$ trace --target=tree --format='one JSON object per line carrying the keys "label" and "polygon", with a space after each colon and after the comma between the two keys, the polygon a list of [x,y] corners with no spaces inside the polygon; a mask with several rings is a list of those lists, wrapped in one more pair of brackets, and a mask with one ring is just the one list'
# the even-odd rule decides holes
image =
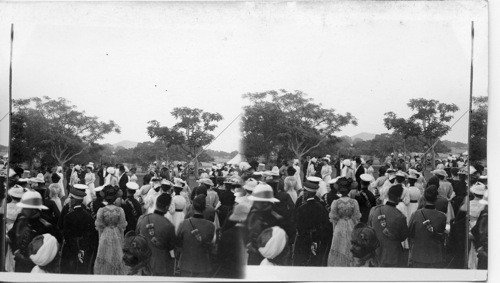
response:
{"label": "tree", "polygon": [[16,161],[21,162],[28,161],[31,165],[35,157],[42,160],[43,156],[50,155],[59,165],[64,166],[65,163],[81,154],[99,140],[105,135],[112,132],[120,133],[120,128],[114,121],[104,122],[99,121],[97,117],[86,115],[85,111],[78,111],[77,108],[64,98],[52,99],[47,96],[41,98],[37,97],[13,100],[13,112],[12,116],[13,126],[13,134],[12,145],[13,149],[16,153]]}
{"label": "tree", "polygon": [[176,145],[186,153],[188,157],[194,159],[195,169],[195,176],[198,177],[198,160],[197,155],[200,153],[204,146],[210,144],[215,138],[212,133],[217,127],[217,123],[224,118],[218,113],[209,113],[197,108],[181,107],[175,107],[171,113],[178,122],[172,127],[161,126],[159,122],[155,120],[149,121],[147,129],[148,135],[152,138],[156,138],[165,143],[167,148]]}
{"label": "tree", "polygon": [[[454,104],[441,103],[438,101],[433,99],[429,100],[422,98],[418,99],[410,99],[408,106],[415,113],[408,118],[409,119],[400,118],[393,112],[389,112],[385,113],[384,124],[388,130],[393,129],[395,133],[400,134],[405,142],[411,137],[413,137],[429,148],[433,145],[436,140],[447,134],[451,128],[447,123],[453,118],[452,114],[460,109]],[[435,165],[435,149],[431,148],[432,158],[432,164],[433,170]]]}
{"label": "tree", "polygon": [[488,97],[484,96],[479,97],[473,97],[474,108],[472,109],[471,118],[470,147],[470,157],[471,161],[481,161],[487,157],[487,132],[488,110]]}
{"label": "tree", "polygon": [[254,155],[260,151],[268,159],[271,153],[278,153],[284,146],[293,153],[298,159],[323,144],[330,139],[343,127],[349,124],[357,125],[357,119],[349,113],[343,114],[337,114],[334,109],[323,108],[321,104],[314,103],[312,98],[307,98],[307,94],[300,91],[289,92],[285,90],[243,94],[243,98],[250,100],[250,105],[244,107],[244,116],[242,120],[243,143],[244,153],[247,158],[251,157],[249,153],[249,149]]}

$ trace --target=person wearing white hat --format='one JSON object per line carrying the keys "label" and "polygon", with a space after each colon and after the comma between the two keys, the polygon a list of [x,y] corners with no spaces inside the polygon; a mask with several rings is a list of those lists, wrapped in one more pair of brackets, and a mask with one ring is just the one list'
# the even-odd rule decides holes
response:
{"label": "person wearing white hat", "polygon": [[88,162],[90,163],[86,166],[86,173],[84,178],[85,182],[85,184],[88,187],[86,192],[87,194],[85,199],[85,203],[88,204],[94,200],[95,198],[95,194],[96,194],[94,190],[95,188],[95,184],[96,178],[94,172],[94,167],[92,162]]}
{"label": "person wearing white hat", "polygon": [[134,197],[134,195],[139,188],[139,185],[135,182],[129,182],[126,184],[127,188],[127,192],[126,190],[127,195],[126,199],[122,202],[122,206],[121,206],[124,211],[126,217],[127,225],[125,229],[125,234],[130,231],[135,230],[137,223],[138,218],[142,215],[142,209],[140,204]]}
{"label": "person wearing white hat", "polygon": [[77,166],[74,166],[71,174],[70,177],[69,183],[70,187],[76,184],[82,183],[79,177],[80,169],[81,171],[81,166],[79,165],[75,165]]}
{"label": "person wearing white hat", "polygon": [[280,201],[274,197],[274,196],[272,187],[264,183],[260,183],[253,189],[252,193],[247,199],[254,202],[248,216],[247,222],[247,226],[249,233],[248,265],[259,265],[263,258],[258,251],[259,246],[257,240],[258,235],[265,229],[269,227],[282,225],[282,216],[278,215],[273,209],[273,203]]}
{"label": "person wearing white hat", "polygon": [[17,218],[13,226],[7,234],[10,241],[10,245],[13,251],[15,258],[15,272],[30,272],[35,265],[30,259],[28,246],[32,239],[39,235],[49,233],[56,237],[61,242],[59,231],[51,224],[42,218],[40,211],[48,209],[47,207],[43,205],[43,200],[40,194],[35,191],[27,191],[22,195],[21,200],[16,205],[22,209]]}
{"label": "person wearing white hat", "polygon": [[474,199],[470,200],[470,228],[471,228],[475,225],[478,218],[482,210],[484,209],[485,205],[480,202],[480,201],[487,190],[485,185],[479,182],[476,182],[475,184],[471,186],[470,191],[473,195]]}
{"label": "person wearing white hat", "polygon": [[437,169],[431,172],[432,173],[439,178],[439,186],[438,190],[440,195],[445,198],[449,201],[451,201],[455,195],[452,184],[448,181],[447,180],[448,175],[446,171],[442,169]]}
{"label": "person wearing white hat", "polygon": [[296,203],[298,196],[298,191],[302,188],[298,186],[300,185],[299,184],[295,175],[296,171],[295,172],[295,167],[291,166],[287,168],[287,172],[288,176],[284,178],[284,191],[288,193],[290,196],[294,204]]}
{"label": "person wearing white hat", "polygon": [[473,236],[473,242],[476,249],[477,259],[477,269],[484,270],[488,269],[488,190],[486,190],[482,198],[479,202],[485,206],[477,220],[476,225],[471,229],[471,233]]}
{"label": "person wearing white hat", "polygon": [[62,248],[61,259],[61,269],[64,273],[75,274],[92,274],[93,262],[93,257],[96,253],[98,244],[98,234],[95,228],[95,220],[87,209],[83,204],[85,189],[80,190],[73,188],[71,192],[71,202],[69,206],[65,206],[62,221],[62,226],[61,230],[64,231],[64,244]]}
{"label": "person wearing white hat", "polygon": [[[26,190],[22,187],[16,184],[8,190],[8,194],[12,201],[6,204],[6,232],[9,232],[22,209],[22,208],[17,206]],[[14,272],[14,267],[15,263],[13,254],[9,244],[7,246],[7,250],[5,262],[5,272]]]}
{"label": "person wearing white hat", "polygon": [[352,167],[353,164],[349,158],[347,158],[342,161],[341,170],[341,176],[343,177],[350,178],[353,180],[355,180],[355,172],[353,168]]}
{"label": "person wearing white hat", "polygon": [[[297,234],[293,251],[293,265],[298,266],[324,266],[325,253],[329,243],[326,239],[328,238],[330,224],[328,221],[328,213],[326,209],[317,197],[317,192],[319,188],[319,184],[308,181],[314,177],[309,177],[307,181],[303,183],[304,190],[303,193],[302,204],[298,204],[295,213],[297,229]],[[316,177],[320,180],[322,178]]]}
{"label": "person wearing white hat", "polygon": [[285,231],[281,227],[275,226],[266,229],[262,231],[257,240],[259,243],[259,252],[264,258],[260,264],[261,265],[268,265],[272,266],[281,265],[285,265],[287,256],[289,251],[288,246],[289,239]]}
{"label": "person wearing white hat", "polygon": [[35,265],[31,271],[31,273],[57,273],[57,260],[55,260],[58,255],[60,245],[55,237],[50,234],[46,233],[45,234],[36,236],[29,244],[30,255],[29,257]]}
{"label": "person wearing white hat", "polygon": [[294,176],[297,182],[298,187],[301,188],[302,188],[302,180],[304,176],[302,175],[304,175],[302,171],[300,166],[300,162],[299,159],[294,159],[293,161],[293,165],[292,165],[295,170],[295,172]]}
{"label": "person wearing white hat", "polygon": [[317,160],[314,156],[313,158],[310,159],[307,169],[306,174],[306,178],[311,176],[315,176],[316,175],[315,164]]}
{"label": "person wearing white hat", "polygon": [[365,173],[360,176],[360,189],[355,196],[355,198],[358,202],[358,205],[362,216],[361,217],[360,222],[367,223],[369,214],[372,207],[376,207],[376,199],[372,192],[368,189],[370,184],[374,181],[373,176],[369,174]]}
{"label": "person wearing white hat", "polygon": [[321,176],[324,182],[327,183],[331,180],[331,174],[333,173],[331,165],[329,164],[330,162],[330,158],[326,157],[324,158],[323,159],[323,164],[321,168]]}

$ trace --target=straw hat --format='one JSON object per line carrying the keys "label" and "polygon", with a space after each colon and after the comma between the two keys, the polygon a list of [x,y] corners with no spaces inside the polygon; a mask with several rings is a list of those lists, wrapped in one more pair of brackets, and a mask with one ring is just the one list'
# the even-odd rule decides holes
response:
{"label": "straw hat", "polygon": [[8,195],[9,195],[16,198],[21,198],[25,192],[25,189],[17,184],[8,190]]}
{"label": "straw hat", "polygon": [[448,176],[446,171],[442,169],[437,169],[431,172],[431,173],[435,175],[438,175],[446,177]]}
{"label": "straw hat", "polygon": [[279,201],[278,199],[274,198],[273,190],[271,186],[263,183],[259,183],[254,189],[252,193],[253,194],[248,197],[248,199],[253,201],[270,202],[274,203]]}
{"label": "straw hat", "polygon": [[478,195],[484,195],[486,191],[486,186],[483,184],[479,182],[476,182],[470,189],[471,192]]}
{"label": "straw hat", "polygon": [[39,209],[46,210],[49,208],[43,205],[43,201],[41,196],[39,192],[33,191],[28,191],[23,194],[20,202],[16,204],[18,207],[22,208]]}
{"label": "straw hat", "polygon": [[115,174],[115,168],[113,167],[108,167],[106,170],[107,173],[111,174]]}
{"label": "straw hat", "polygon": [[199,182],[197,183],[204,184],[210,186],[214,186],[214,184],[212,180],[208,178],[202,178],[196,181]]}
{"label": "straw hat", "polygon": [[342,161],[342,164],[348,167],[352,166],[351,165],[351,160],[350,159],[346,159]]}
{"label": "straw hat", "polygon": [[255,188],[256,188],[259,183],[258,181],[253,178],[248,178],[243,186],[243,189],[253,192]]}

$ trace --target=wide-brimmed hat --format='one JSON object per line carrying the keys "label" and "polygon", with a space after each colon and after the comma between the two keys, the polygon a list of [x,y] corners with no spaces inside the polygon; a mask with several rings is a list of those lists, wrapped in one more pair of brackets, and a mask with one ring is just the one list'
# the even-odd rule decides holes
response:
{"label": "wide-brimmed hat", "polygon": [[412,179],[417,180],[418,178],[414,173],[410,173],[408,176],[408,179]]}
{"label": "wide-brimmed hat", "polygon": [[253,192],[256,187],[259,183],[258,181],[253,178],[250,178],[246,180],[244,185],[241,187],[246,190],[251,191]]}
{"label": "wide-brimmed hat", "polygon": [[253,194],[248,197],[249,200],[255,201],[270,202],[274,203],[279,201],[278,199],[274,198],[274,195],[272,187],[270,185],[262,183],[259,183],[254,189],[252,193]]}
{"label": "wide-brimmed hat", "polygon": [[104,187],[100,192],[101,197],[107,201],[112,203],[113,202],[119,197],[120,197],[124,194],[123,193],[119,188],[119,187],[108,185]]}
{"label": "wide-brimmed hat", "polygon": [[237,222],[243,222],[246,220],[250,210],[250,207],[247,205],[242,204],[238,204],[234,209],[230,216],[229,215],[229,220]]}
{"label": "wide-brimmed hat", "polygon": [[22,187],[16,184],[8,190],[8,195],[9,195],[16,198],[21,198],[25,192],[26,190]]}
{"label": "wide-brimmed hat", "polygon": [[406,178],[407,176],[408,175],[404,172],[400,170],[396,172],[395,176],[399,177],[403,177]]}
{"label": "wide-brimmed hat", "polygon": [[86,165],[87,168],[91,168],[92,171],[94,169],[94,165],[93,162],[88,162],[90,163]]}
{"label": "wide-brimmed hat", "polygon": [[486,186],[483,184],[479,182],[476,182],[470,189],[471,192],[478,195],[484,195],[486,191]]}
{"label": "wide-brimmed hat", "polygon": [[102,186],[97,187],[93,190],[96,192],[100,192],[104,187],[104,185]]}
{"label": "wide-brimmed hat", "polygon": [[251,165],[247,162],[240,162],[238,166],[242,171],[245,171],[250,169],[251,167]]}
{"label": "wide-brimmed hat", "polygon": [[45,183],[45,180],[43,174],[39,173],[36,177],[31,178],[28,180],[32,183]]}
{"label": "wide-brimmed hat", "polygon": [[77,165],[75,166],[74,167],[75,170],[80,170],[81,168],[81,166],[79,165]]}
{"label": "wide-brimmed hat", "polygon": [[323,160],[328,162],[328,163],[332,160],[328,157],[324,157]]}
{"label": "wide-brimmed hat", "polygon": [[442,169],[437,169],[431,172],[431,173],[435,175],[438,175],[446,177],[448,176],[446,171]]}
{"label": "wide-brimmed hat", "polygon": [[199,182],[197,183],[204,184],[210,186],[214,186],[214,184],[212,180],[208,178],[203,178],[196,181]]}
{"label": "wide-brimmed hat", "polygon": [[161,181],[161,185],[173,186],[174,184],[170,181],[167,179],[162,179]]}
{"label": "wide-brimmed hat", "polygon": [[318,160],[316,159],[318,158],[314,157],[309,160],[314,163]]}
{"label": "wide-brimmed hat", "polygon": [[271,176],[277,176],[281,175],[279,173],[279,168],[276,166],[274,166],[271,171]]}
{"label": "wide-brimmed hat", "polygon": [[128,182],[127,184],[126,182],[126,187],[130,190],[137,190],[139,189],[139,185],[137,183],[133,182]]}
{"label": "wide-brimmed hat", "polygon": [[39,209],[46,210],[49,208],[43,205],[43,200],[39,192],[33,191],[27,191],[22,195],[21,200],[20,202],[16,204],[18,207],[22,208]]}
{"label": "wide-brimmed hat", "polygon": [[374,179],[374,177],[372,175],[368,174],[364,173],[366,174],[361,174],[360,177],[362,181],[368,182],[372,182]]}
{"label": "wide-brimmed hat", "polygon": [[209,179],[209,174],[207,173],[202,173],[199,178],[200,179]]}
{"label": "wide-brimmed hat", "polygon": [[483,197],[480,201],[479,199],[479,203],[483,204],[484,205],[488,205],[488,201],[489,197],[488,196],[489,194],[487,189],[483,195]]}

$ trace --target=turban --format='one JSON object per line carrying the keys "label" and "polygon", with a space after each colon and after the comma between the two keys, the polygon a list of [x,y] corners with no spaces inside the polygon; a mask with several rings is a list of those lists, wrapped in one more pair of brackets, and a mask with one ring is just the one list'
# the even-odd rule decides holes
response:
{"label": "turban", "polygon": [[[284,249],[287,243],[286,233],[281,227],[274,226],[263,231],[261,235],[263,238],[267,236],[269,238],[265,244],[265,246],[258,248],[259,251],[262,256],[268,259],[273,259],[279,255]],[[267,235],[270,229],[271,235]]]}
{"label": "turban", "polygon": [[52,262],[53,258],[54,259],[58,252],[58,243],[55,237],[47,233],[42,235],[43,239],[43,243],[42,245],[35,254],[30,255],[30,259],[31,259],[33,263],[39,266],[45,266]]}

